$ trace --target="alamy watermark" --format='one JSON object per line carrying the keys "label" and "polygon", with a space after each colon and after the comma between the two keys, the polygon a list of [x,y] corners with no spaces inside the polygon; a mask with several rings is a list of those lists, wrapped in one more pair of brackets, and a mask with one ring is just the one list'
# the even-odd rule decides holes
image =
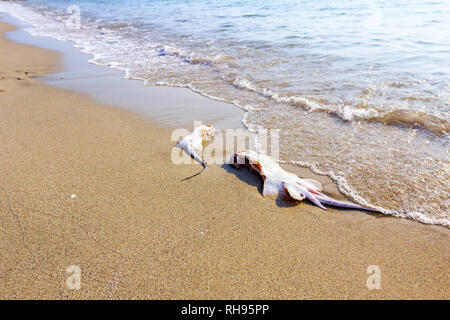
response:
{"label": "alamy watermark", "polygon": [[[271,156],[274,160],[279,160],[280,144],[280,129],[259,129],[257,133],[241,128],[236,129],[225,129],[221,130],[217,129],[214,130],[214,139],[206,145],[200,152],[203,159],[209,164],[220,164],[231,163],[230,159],[235,152],[243,150],[253,150]],[[196,163],[180,149],[174,145],[171,154],[171,160],[175,165],[188,164]],[[178,128],[173,131],[171,137],[171,142],[178,142],[185,137],[191,134],[193,131],[183,128]],[[194,121],[194,129],[202,125],[202,121]]]}
{"label": "alamy watermark", "polygon": [[66,10],[66,11],[69,15],[68,19],[66,21],[66,26],[68,29],[75,30],[81,29],[81,10],[79,6],[75,5],[70,5]]}
{"label": "alamy watermark", "polygon": [[67,268],[66,272],[69,276],[66,281],[66,285],[68,289],[73,290],[80,290],[81,288],[81,270],[80,266],[74,265],[72,265]]}
{"label": "alamy watermark", "polygon": [[371,274],[367,280],[366,285],[369,290],[377,289],[381,289],[381,270],[379,266],[375,265],[369,265],[367,269],[367,274]]}

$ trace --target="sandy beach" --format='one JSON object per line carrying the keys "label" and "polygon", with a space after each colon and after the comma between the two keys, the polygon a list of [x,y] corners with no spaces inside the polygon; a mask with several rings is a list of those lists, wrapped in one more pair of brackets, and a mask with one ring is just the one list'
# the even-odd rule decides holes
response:
{"label": "sandy beach", "polygon": [[[420,299],[449,299],[450,240],[448,228],[422,224],[414,221],[358,211],[322,210],[305,201],[299,204],[263,198],[261,194],[262,179],[246,170],[237,170],[225,165],[212,165],[200,176],[184,182],[179,180],[198,171],[199,165],[174,165],[169,158],[174,144],[170,138],[173,127],[114,106],[104,105],[83,94],[50,86],[35,78],[61,70],[61,55],[57,52],[17,43],[5,39],[4,33],[14,30],[13,26],[0,22],[0,229],[0,299]],[[307,169],[286,167],[302,176],[317,179],[324,185],[325,194],[345,200],[329,178],[314,175]],[[66,286],[68,266],[79,266],[81,271],[81,288],[73,291]],[[365,284],[368,278],[367,267],[375,264],[381,271],[381,288],[369,290]]]}

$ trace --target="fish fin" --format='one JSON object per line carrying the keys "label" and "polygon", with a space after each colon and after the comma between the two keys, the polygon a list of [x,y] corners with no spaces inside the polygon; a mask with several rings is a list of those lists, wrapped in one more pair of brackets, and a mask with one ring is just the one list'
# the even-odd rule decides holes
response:
{"label": "fish fin", "polygon": [[326,209],[314,195],[307,190],[307,188],[302,188],[301,186],[288,184],[289,183],[283,183],[283,187],[284,187],[292,198],[300,201],[306,198],[312,202],[314,204],[324,210],[326,210]]}
{"label": "fish fin", "polygon": [[278,189],[271,183],[265,180],[263,186],[263,197],[276,197],[278,194]]}
{"label": "fish fin", "polygon": [[305,195],[297,188],[291,184],[285,183],[283,183],[283,187],[287,193],[288,193],[291,198],[296,200],[301,201],[305,199]]}
{"label": "fish fin", "polygon": [[322,187],[321,183],[316,180],[312,179],[300,179],[306,182],[307,184],[311,185],[319,191],[323,190],[322,189]]}
{"label": "fish fin", "polygon": [[326,210],[326,209],[321,203],[316,196],[311,193],[308,191],[305,192],[307,198],[313,203],[317,206],[324,210]]}

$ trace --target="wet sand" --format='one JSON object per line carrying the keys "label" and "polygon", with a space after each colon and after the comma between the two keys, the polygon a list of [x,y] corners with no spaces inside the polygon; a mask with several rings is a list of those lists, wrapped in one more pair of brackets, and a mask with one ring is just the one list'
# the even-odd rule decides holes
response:
{"label": "wet sand", "polygon": [[[170,160],[172,127],[117,107],[102,104],[85,95],[47,85],[35,78],[62,70],[60,53],[5,40],[3,33],[13,30],[12,26],[0,22],[0,141],[2,148],[0,156],[0,299],[176,299],[306,299],[445,298],[449,297],[450,237],[447,228],[358,211],[322,210],[305,201],[299,204],[263,198],[261,194],[262,179],[245,170],[235,170],[226,165],[212,165],[200,176],[184,182],[179,180],[198,171],[199,165],[174,165]],[[81,272],[81,290],[70,290],[66,284],[68,266],[79,265]],[[327,194],[343,199],[332,182],[324,177],[315,177],[307,170],[288,168],[306,177],[313,177],[321,181]],[[381,271],[381,289],[369,290],[366,285],[369,265],[377,265]],[[170,107],[162,99],[152,101],[162,109]],[[179,100],[189,104],[181,90]]]}

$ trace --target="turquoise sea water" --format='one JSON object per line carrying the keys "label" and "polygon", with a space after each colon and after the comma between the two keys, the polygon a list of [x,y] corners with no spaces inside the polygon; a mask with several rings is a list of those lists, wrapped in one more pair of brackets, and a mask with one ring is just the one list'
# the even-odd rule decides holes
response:
{"label": "turquoise sea water", "polygon": [[[427,223],[449,225],[449,171],[448,136],[450,129],[450,3],[446,1],[373,1],[367,0],[287,1],[66,1],[29,0],[17,2],[0,3],[0,11],[9,12],[29,24],[31,33],[74,42],[81,50],[92,55],[92,62],[121,69],[127,77],[144,81],[149,85],[184,86],[209,97],[230,102],[247,111],[243,121],[250,130],[258,131],[263,128],[280,128],[282,137],[281,158],[329,175],[337,182],[344,193],[362,203],[369,203],[383,208],[386,213],[414,218]],[[79,29],[68,24],[79,10],[81,25]]]}

